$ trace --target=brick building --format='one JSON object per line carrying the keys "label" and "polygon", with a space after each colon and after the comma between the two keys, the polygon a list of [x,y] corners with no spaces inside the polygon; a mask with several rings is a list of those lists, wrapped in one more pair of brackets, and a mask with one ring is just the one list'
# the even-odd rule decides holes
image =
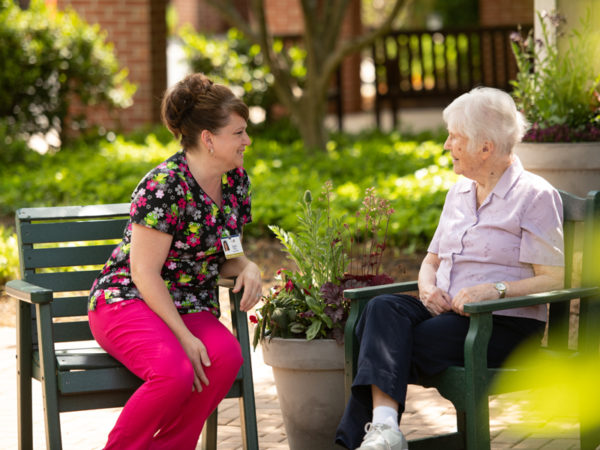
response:
{"label": "brick building", "polygon": [[[110,114],[103,108],[88,108],[86,112],[89,123],[101,124],[108,128],[131,130],[143,125],[160,122],[160,100],[166,87],[166,10],[167,0],[46,0],[47,4],[53,5],[61,9],[72,7],[83,19],[92,24],[97,23],[107,34],[107,40],[113,43],[116,55],[122,67],[127,67],[129,71],[129,80],[137,85],[137,90],[133,98],[133,105],[127,109],[115,111]],[[72,113],[76,114],[81,112],[82,108],[75,104],[72,108]]]}
{"label": "brick building", "polygon": [[[61,9],[71,7],[90,23],[97,23],[107,32],[108,40],[113,43],[117,57],[121,65],[128,68],[130,81],[138,85],[138,89],[133,99],[134,103],[131,107],[112,114],[97,109],[88,109],[87,113],[90,123],[103,123],[106,127],[130,130],[148,123],[157,123],[160,119],[160,100],[167,84],[166,57],[166,40],[167,34],[165,17],[168,0],[45,0]],[[531,23],[533,19],[533,0],[480,0],[479,4],[481,25]],[[177,11],[180,23],[187,22],[192,24],[196,29],[209,32],[220,32],[226,30],[228,26],[213,9],[206,5],[204,0],[170,0]],[[265,0],[268,25],[274,34],[301,34],[303,24],[298,0]],[[342,70],[343,109],[347,112],[361,110],[360,87],[360,55],[355,55],[345,60]],[[361,33],[360,0],[352,0],[342,31],[343,36],[352,36]],[[249,16],[249,0],[237,0],[238,9],[247,17]],[[80,108],[74,107],[75,114]]]}

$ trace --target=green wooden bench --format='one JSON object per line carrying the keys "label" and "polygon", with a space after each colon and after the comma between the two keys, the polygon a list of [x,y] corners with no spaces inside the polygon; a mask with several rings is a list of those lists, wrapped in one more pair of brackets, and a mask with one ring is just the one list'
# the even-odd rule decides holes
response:
{"label": "green wooden bench", "polygon": [[[599,357],[600,289],[600,266],[596,259],[600,251],[600,191],[591,192],[585,200],[561,191],[564,206],[565,262],[565,289],[552,292],[521,297],[508,298],[465,305],[465,312],[470,313],[470,326],[464,347],[465,367],[451,367],[439,374],[424,381],[423,386],[437,388],[441,395],[452,402],[457,412],[457,432],[415,440],[409,442],[409,449],[459,449],[482,450],[490,448],[489,412],[488,396],[502,393],[492,381],[500,374],[520,382],[520,388],[535,387],[535,380],[526,385],[528,367],[505,367],[498,369],[487,368],[487,347],[492,327],[492,312],[516,307],[547,303],[549,307],[548,333],[540,351],[548,357],[558,358]],[[368,301],[376,295],[418,291],[417,281],[344,291],[345,297],[351,299],[351,309],[345,330],[345,386],[348,399],[357,364],[358,344],[354,331],[357,322]],[[578,328],[578,341],[575,349],[568,347],[570,302],[580,298],[579,321],[570,325]],[[600,428],[587,427],[593,429],[580,434],[582,450],[595,449],[600,443]],[[580,288],[571,287],[574,273],[576,278],[581,276]],[[581,260],[580,271],[575,268]]]}
{"label": "green wooden bench", "polygon": [[[47,448],[61,449],[60,412],[84,410],[122,406],[142,382],[121,364],[101,349],[93,339],[87,319],[87,294],[95,277],[122,235],[129,216],[129,204],[33,208],[20,209],[16,214],[21,279],[8,282],[6,286],[7,293],[18,300],[17,315],[17,376],[19,449],[33,449],[32,416],[32,379],[38,379],[42,385]],[[241,345],[244,363],[227,397],[239,398],[244,448],[258,450],[258,441],[248,328],[246,313],[239,309],[240,293],[235,294],[229,288],[232,328]],[[216,449],[217,410],[208,420],[202,435],[203,449]],[[233,287],[231,280],[222,280],[230,283],[225,287]]]}

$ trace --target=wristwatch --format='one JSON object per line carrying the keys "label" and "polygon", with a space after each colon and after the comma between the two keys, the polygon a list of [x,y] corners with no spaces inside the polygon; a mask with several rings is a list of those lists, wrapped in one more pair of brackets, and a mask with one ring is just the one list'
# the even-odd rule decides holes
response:
{"label": "wristwatch", "polygon": [[507,288],[506,284],[502,282],[498,282],[494,284],[495,289],[497,290],[499,294],[499,298],[503,298],[506,296],[506,292]]}

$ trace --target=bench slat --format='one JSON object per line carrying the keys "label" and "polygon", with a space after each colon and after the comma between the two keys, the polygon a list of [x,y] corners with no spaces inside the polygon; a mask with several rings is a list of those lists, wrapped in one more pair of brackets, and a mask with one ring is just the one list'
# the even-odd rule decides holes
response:
{"label": "bench slat", "polygon": [[127,223],[127,219],[112,219],[110,220],[101,220],[69,222],[33,223],[27,223],[21,224],[21,238],[23,244],[53,243],[58,242],[90,241],[95,240],[118,239],[122,237],[125,227]]}
{"label": "bench slat", "polygon": [[38,286],[46,288],[56,292],[83,291],[89,291],[95,278],[99,275],[100,269],[96,270],[90,270],[75,272],[38,273],[34,274],[30,274],[26,277],[27,281]]}
{"label": "bench slat", "polygon": [[65,371],[87,369],[98,369],[105,368],[122,367],[122,364],[99,347],[94,348],[76,349],[56,350],[57,360],[57,369],[60,371]]}
{"label": "bench slat", "polygon": [[115,244],[102,245],[75,247],[52,248],[36,249],[27,248],[23,250],[23,263],[26,270],[32,269],[94,265],[104,265],[115,247]]}
{"label": "bench slat", "polygon": [[55,342],[63,342],[82,341],[93,340],[94,338],[89,327],[89,323],[86,319],[85,321],[68,322],[60,323],[54,323],[53,328]]}
{"label": "bench slat", "polygon": [[59,389],[63,394],[69,394],[90,392],[124,390],[134,389],[140,386],[143,382],[124,367],[123,365],[119,367],[83,370],[67,372],[57,372]]}
{"label": "bench slat", "polygon": [[76,296],[74,297],[55,298],[51,304],[52,316],[57,317],[84,316],[87,315],[88,296]]}
{"label": "bench slat", "polygon": [[62,220],[69,219],[104,217],[129,215],[130,203],[117,203],[115,204],[76,206],[43,207],[25,208],[17,210],[17,216],[21,221],[61,219]]}

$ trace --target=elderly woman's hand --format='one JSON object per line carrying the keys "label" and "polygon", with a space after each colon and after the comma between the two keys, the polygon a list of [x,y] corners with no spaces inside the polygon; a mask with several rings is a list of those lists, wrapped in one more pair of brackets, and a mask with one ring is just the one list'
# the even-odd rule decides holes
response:
{"label": "elderly woman's hand", "polygon": [[436,316],[445,312],[451,311],[451,299],[448,293],[438,288],[434,285],[429,285],[419,288],[419,296],[421,301],[433,316]]}
{"label": "elderly woman's hand", "polygon": [[473,303],[498,298],[498,292],[491,283],[485,283],[461,289],[451,301],[452,306],[452,310],[459,314],[467,316],[464,312],[464,304],[469,303]]}

